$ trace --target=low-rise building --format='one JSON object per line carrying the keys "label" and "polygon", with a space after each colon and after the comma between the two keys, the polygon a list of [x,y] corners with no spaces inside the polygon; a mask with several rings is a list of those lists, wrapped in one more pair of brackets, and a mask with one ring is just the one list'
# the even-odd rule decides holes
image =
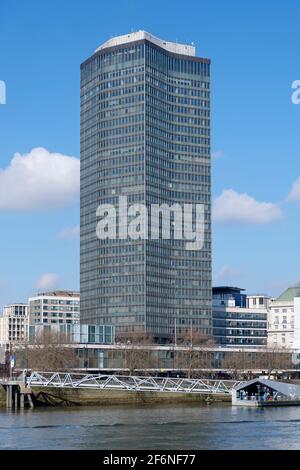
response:
{"label": "low-rise building", "polygon": [[43,340],[48,333],[51,335],[58,335],[61,342],[71,343],[92,344],[114,344],[115,340],[115,329],[113,325],[92,325],[75,323],[71,324],[41,324],[29,325],[29,340],[32,344],[40,338]]}
{"label": "low-rise building", "polygon": [[[266,307],[268,296],[250,296],[248,298],[243,289],[235,287],[223,286],[213,288],[213,335],[214,341],[218,344],[226,346],[251,346],[260,347],[267,345],[267,325],[268,311]],[[254,302],[254,298],[262,298],[264,301],[258,301],[258,305]]]}
{"label": "low-rise building", "polygon": [[268,345],[271,347],[300,349],[300,283],[291,286],[282,293],[278,298],[271,302],[268,321]]}
{"label": "low-rise building", "polygon": [[8,305],[3,308],[3,314],[0,318],[0,343],[4,344],[5,343],[11,344],[12,343],[20,343],[26,341],[28,332],[28,305],[21,303],[17,303]]}
{"label": "low-rise building", "polygon": [[52,292],[39,293],[37,296],[29,298],[29,321],[30,325],[41,324],[70,324],[79,323],[80,317],[80,296],[79,292],[63,291],[54,291]]}

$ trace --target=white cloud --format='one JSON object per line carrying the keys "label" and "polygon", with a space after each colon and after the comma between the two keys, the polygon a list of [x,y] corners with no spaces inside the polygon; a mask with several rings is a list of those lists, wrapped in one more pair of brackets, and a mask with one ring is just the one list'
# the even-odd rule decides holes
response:
{"label": "white cloud", "polygon": [[60,276],[55,273],[44,273],[36,282],[34,287],[39,290],[43,290],[54,289],[58,287],[60,283]]}
{"label": "white cloud", "polygon": [[215,280],[220,281],[231,281],[234,279],[235,279],[241,275],[241,270],[236,268],[229,265],[225,265],[220,268],[220,269],[215,275]]}
{"label": "white cloud", "polygon": [[294,183],[288,196],[288,201],[294,202],[295,201],[300,201],[300,176]]}
{"label": "white cloud", "polygon": [[5,290],[9,287],[9,283],[5,280],[0,278],[0,290]]}
{"label": "white cloud", "polygon": [[221,150],[213,152],[212,153],[212,159],[221,159],[219,158],[223,157],[223,151]]}
{"label": "white cloud", "polygon": [[58,234],[58,238],[63,239],[75,239],[79,237],[80,231],[80,225],[78,224],[72,227],[68,227],[63,230]]}
{"label": "white cloud", "polygon": [[39,147],[33,149],[28,153],[23,155],[16,153],[12,159],[9,166],[4,169],[0,169],[0,210],[4,211],[8,210],[13,211],[36,211],[67,207],[77,200],[79,193],[80,162],[77,158],[57,153],[51,153],[45,148]]}
{"label": "white cloud", "polygon": [[255,224],[267,224],[282,217],[282,213],[280,207],[274,203],[262,202],[257,201],[246,193],[241,194],[231,189],[224,190],[220,196],[216,198],[213,204],[213,219],[215,222],[228,223]]}

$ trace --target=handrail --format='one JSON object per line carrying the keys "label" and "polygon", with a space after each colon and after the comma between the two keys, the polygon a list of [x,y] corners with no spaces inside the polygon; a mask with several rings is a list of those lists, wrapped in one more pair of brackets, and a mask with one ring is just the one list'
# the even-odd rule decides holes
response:
{"label": "handrail", "polygon": [[139,391],[145,392],[147,391],[158,392],[214,394],[231,394],[231,390],[242,382],[227,381],[231,383],[230,384],[223,380],[212,380],[162,377],[142,376],[107,375],[97,374],[84,374],[53,372],[32,372],[26,381],[29,386],[65,388],[81,388],[118,390]]}

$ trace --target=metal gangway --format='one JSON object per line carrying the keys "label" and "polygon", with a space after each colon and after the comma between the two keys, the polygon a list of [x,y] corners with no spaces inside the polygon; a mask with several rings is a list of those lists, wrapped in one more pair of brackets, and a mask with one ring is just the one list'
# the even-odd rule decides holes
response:
{"label": "metal gangway", "polygon": [[116,375],[88,374],[53,372],[32,372],[30,376],[26,379],[27,385],[31,387],[44,387],[86,389],[113,390],[124,390],[138,392],[163,392],[203,394],[231,394],[232,389],[241,383],[240,381],[212,380],[164,377]]}

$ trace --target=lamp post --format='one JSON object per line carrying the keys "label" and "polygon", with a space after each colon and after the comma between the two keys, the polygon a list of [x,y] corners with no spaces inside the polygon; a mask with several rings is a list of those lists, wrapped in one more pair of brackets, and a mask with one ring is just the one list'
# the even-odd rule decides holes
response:
{"label": "lamp post", "polygon": [[9,377],[11,382],[12,378],[12,370],[14,363],[13,365],[12,356],[12,344],[10,341],[9,348]]}
{"label": "lamp post", "polygon": [[175,316],[174,321],[174,338],[173,355],[173,374],[175,370],[175,363],[176,359],[175,359],[177,343],[177,320]]}

